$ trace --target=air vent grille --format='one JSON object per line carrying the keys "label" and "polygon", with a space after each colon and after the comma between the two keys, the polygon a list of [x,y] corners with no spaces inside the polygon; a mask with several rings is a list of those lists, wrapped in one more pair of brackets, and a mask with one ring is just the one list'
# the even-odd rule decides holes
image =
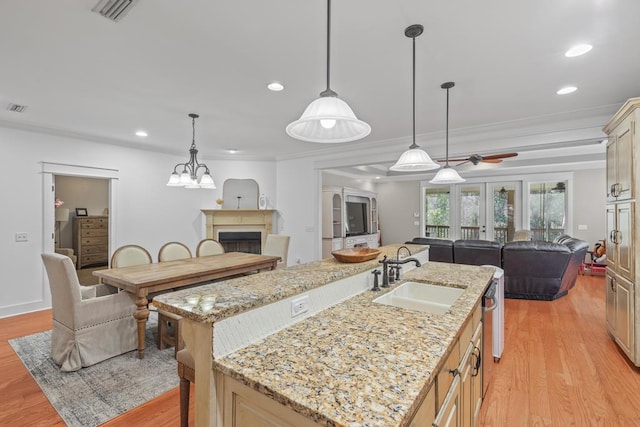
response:
{"label": "air vent grille", "polygon": [[7,110],[10,111],[20,113],[24,112],[24,111],[27,107],[27,106],[10,103],[7,107]]}
{"label": "air vent grille", "polygon": [[96,6],[91,11],[98,13],[106,18],[116,22],[120,21],[139,0],[100,0]]}

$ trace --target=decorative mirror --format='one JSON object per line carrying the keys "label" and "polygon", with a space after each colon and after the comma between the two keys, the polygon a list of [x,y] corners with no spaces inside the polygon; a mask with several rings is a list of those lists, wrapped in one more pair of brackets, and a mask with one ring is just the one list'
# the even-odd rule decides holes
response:
{"label": "decorative mirror", "polygon": [[226,179],[223,184],[223,200],[222,209],[258,209],[258,197],[259,191],[257,182],[252,179]]}

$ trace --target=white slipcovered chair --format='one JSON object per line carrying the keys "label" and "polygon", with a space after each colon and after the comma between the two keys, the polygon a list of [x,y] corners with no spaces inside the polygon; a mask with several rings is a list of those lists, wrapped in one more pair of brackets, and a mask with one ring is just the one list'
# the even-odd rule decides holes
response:
{"label": "white slipcovered chair", "polygon": [[282,258],[278,263],[277,268],[286,267],[287,265],[288,251],[290,239],[290,236],[284,235],[268,234],[266,238],[265,244],[262,253],[264,255],[279,256]]}
{"label": "white slipcovered chair", "polygon": [[185,245],[179,242],[170,242],[163,245],[160,249],[158,255],[158,262],[164,262],[183,259],[189,258],[193,257],[192,256],[190,249]]}
{"label": "white slipcovered chair", "polygon": [[196,257],[204,256],[215,255],[226,253],[225,252],[224,248],[221,243],[216,240],[212,239],[205,239],[200,241],[196,249]]}
{"label": "white slipcovered chair", "polygon": [[112,294],[108,285],[81,286],[71,259],[67,256],[54,253],[43,253],[42,257],[46,270],[52,297],[53,327],[51,341],[51,354],[55,363],[59,365],[62,371],[75,371],[137,348],[137,326],[132,314],[136,311],[135,297],[127,292]]}

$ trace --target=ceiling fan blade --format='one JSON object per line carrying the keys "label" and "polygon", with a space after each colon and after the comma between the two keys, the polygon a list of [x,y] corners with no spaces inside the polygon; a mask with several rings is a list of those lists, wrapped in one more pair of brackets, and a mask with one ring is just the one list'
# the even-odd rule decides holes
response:
{"label": "ceiling fan blade", "polygon": [[470,160],[466,159],[459,159],[454,161],[458,161],[462,160],[462,162],[455,165],[457,167],[465,164],[470,162]]}
{"label": "ceiling fan blade", "polygon": [[504,160],[500,159],[488,159],[484,158],[479,162],[488,163],[500,163]]}
{"label": "ceiling fan blade", "polygon": [[[461,159],[449,159],[450,162],[454,162],[458,161],[465,162],[470,160],[467,158],[463,158]],[[444,159],[440,160],[436,160],[439,162],[446,162],[446,160]]]}
{"label": "ceiling fan blade", "polygon": [[486,156],[482,156],[482,160],[486,160],[501,159],[507,158],[514,157],[518,155],[518,153],[502,153],[504,154],[499,154]]}

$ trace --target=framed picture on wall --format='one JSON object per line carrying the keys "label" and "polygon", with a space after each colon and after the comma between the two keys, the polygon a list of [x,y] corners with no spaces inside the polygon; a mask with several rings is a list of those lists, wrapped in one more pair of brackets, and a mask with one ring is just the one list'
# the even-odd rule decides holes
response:
{"label": "framed picture on wall", "polygon": [[75,212],[77,217],[84,217],[88,216],[87,208],[75,208]]}

